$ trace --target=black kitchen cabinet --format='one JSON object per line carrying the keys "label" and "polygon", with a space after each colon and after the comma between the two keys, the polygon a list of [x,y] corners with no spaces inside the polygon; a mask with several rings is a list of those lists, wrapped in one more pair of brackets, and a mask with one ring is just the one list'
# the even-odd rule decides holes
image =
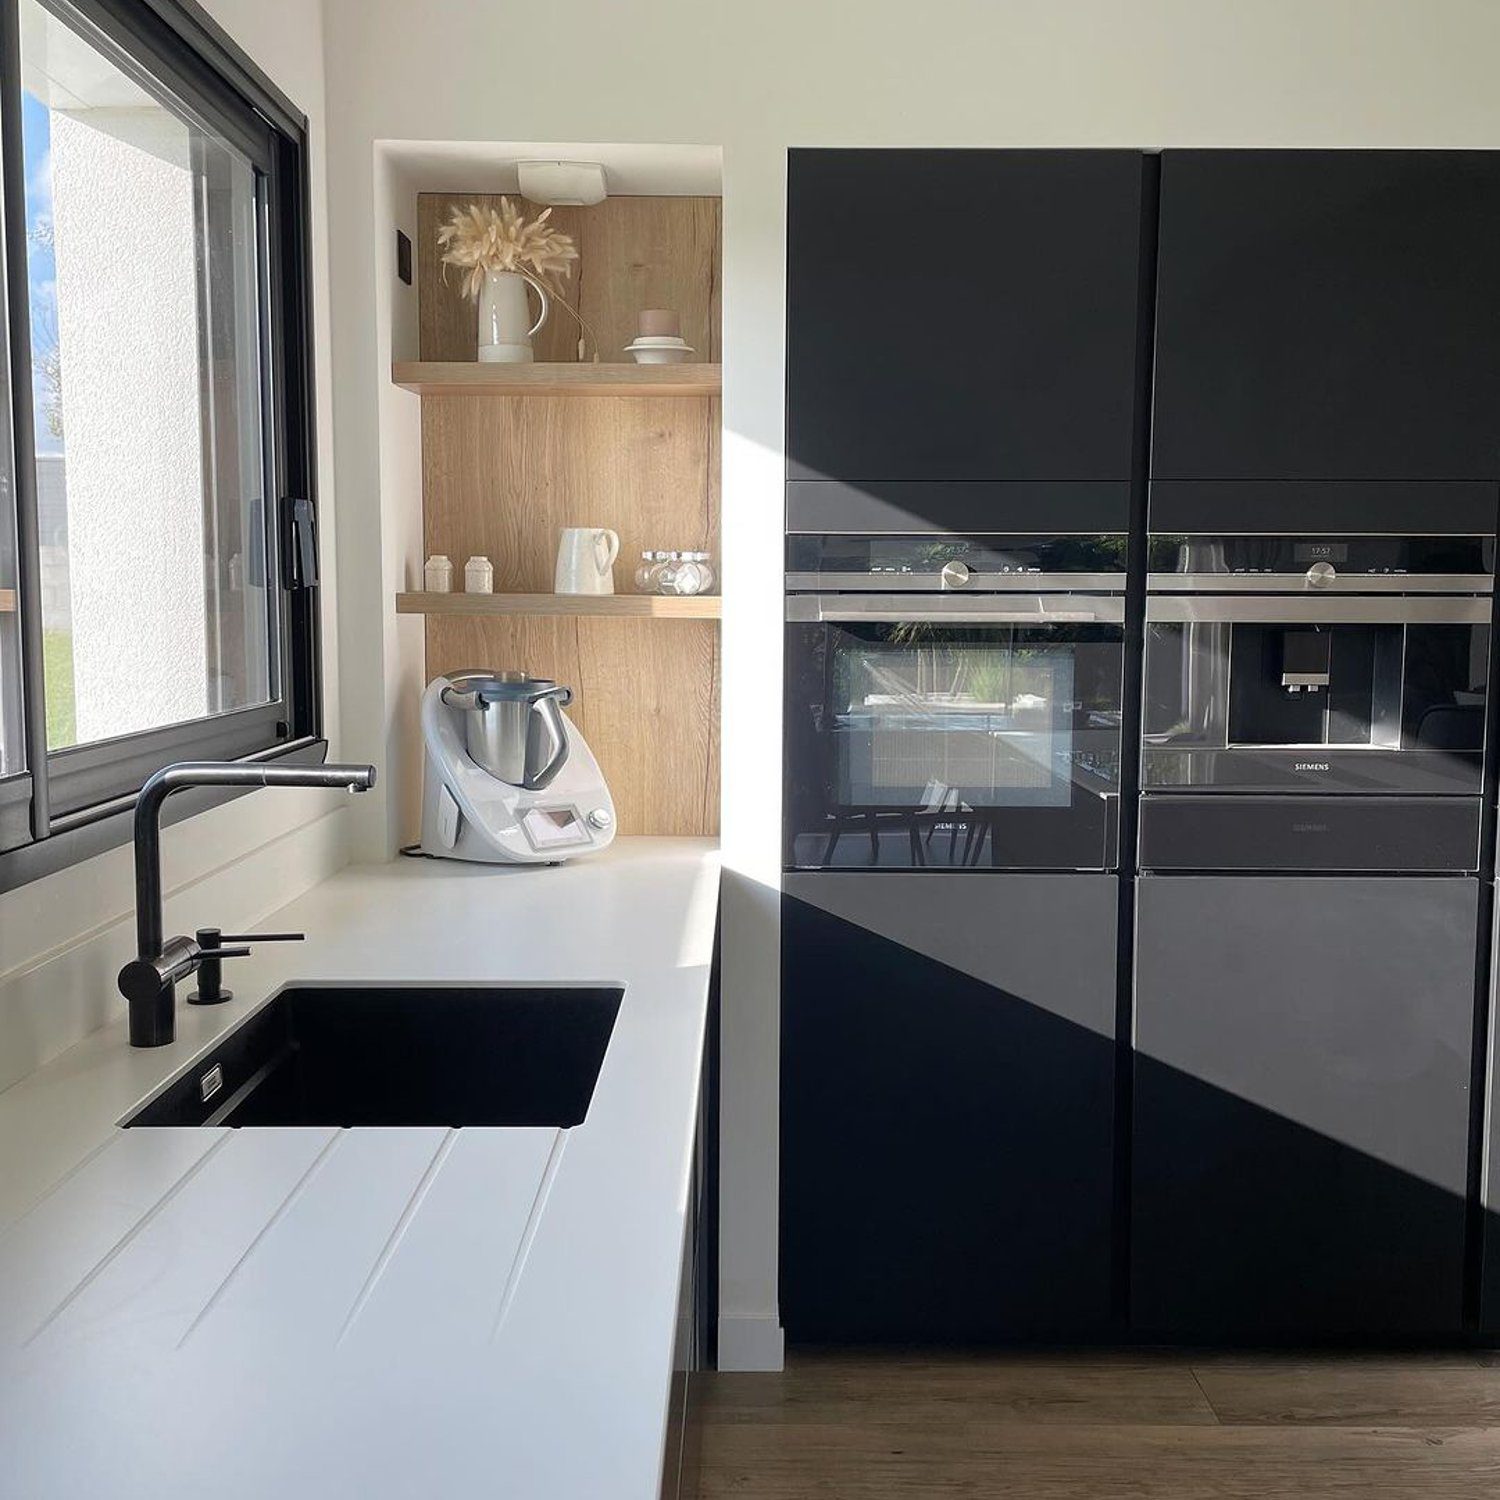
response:
{"label": "black kitchen cabinet", "polygon": [[1152,460],[1154,528],[1175,529],[1176,520],[1157,511],[1157,502],[1174,503],[1173,486],[1199,481],[1495,481],[1500,469],[1500,152],[1274,151],[1205,150],[1164,152],[1161,170]]}
{"label": "black kitchen cabinet", "polygon": [[[1072,482],[1091,482],[1113,504],[1111,529],[1123,528],[1134,437],[1144,157],[1124,151],[794,150],[789,155],[788,216],[787,443],[792,525],[800,490],[808,482],[841,482],[856,505],[862,483],[1008,482],[1024,485],[1058,483],[1063,504],[1090,506]],[[923,520],[923,497],[907,487],[901,503]],[[939,492],[931,497],[933,525],[947,524]],[[826,508],[827,496],[801,496]]]}
{"label": "black kitchen cabinet", "polygon": [[1478,1209],[1480,1232],[1480,1295],[1479,1318],[1481,1331],[1490,1342],[1500,1341],[1500,1025],[1495,1018],[1500,1018],[1500,902],[1492,913],[1489,997],[1491,1022],[1489,1036],[1483,1044],[1487,1049],[1487,1095],[1483,1134],[1484,1138]]}
{"label": "black kitchen cabinet", "polygon": [[793,1341],[958,1341],[1099,1336],[1109,1328],[1113,1159],[1116,879],[1107,875],[811,873],[787,875],[783,905],[780,1315]]}
{"label": "black kitchen cabinet", "polygon": [[1462,1326],[1470,1067],[1478,882],[1469,878],[1145,877],[1137,887],[1132,1253],[1132,1317],[1140,1335],[1178,1340],[1249,1342],[1456,1336]]}

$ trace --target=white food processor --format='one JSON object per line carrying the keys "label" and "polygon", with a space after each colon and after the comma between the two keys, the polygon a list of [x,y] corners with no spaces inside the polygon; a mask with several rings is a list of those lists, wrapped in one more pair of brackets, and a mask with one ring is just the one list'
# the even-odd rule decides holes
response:
{"label": "white food processor", "polygon": [[584,738],[562,710],[572,699],[571,688],[519,671],[466,670],[435,678],[424,692],[421,713],[425,762],[420,852],[428,856],[487,863],[550,864],[605,848],[612,842],[617,828],[613,803],[598,765]]}

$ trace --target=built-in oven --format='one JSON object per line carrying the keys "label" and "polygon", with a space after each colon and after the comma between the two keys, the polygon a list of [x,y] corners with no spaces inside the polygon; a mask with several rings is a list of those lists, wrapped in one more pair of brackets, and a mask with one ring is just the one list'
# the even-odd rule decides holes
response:
{"label": "built-in oven", "polygon": [[1107,535],[1054,537],[793,535],[788,540],[785,862],[792,869],[1110,869],[1116,859],[1124,634],[1124,537]]}
{"label": "built-in oven", "polygon": [[1477,869],[1493,592],[1493,539],[1486,537],[1199,537],[1152,537],[1145,634],[1141,777],[1141,863],[1147,867],[1367,869]]}

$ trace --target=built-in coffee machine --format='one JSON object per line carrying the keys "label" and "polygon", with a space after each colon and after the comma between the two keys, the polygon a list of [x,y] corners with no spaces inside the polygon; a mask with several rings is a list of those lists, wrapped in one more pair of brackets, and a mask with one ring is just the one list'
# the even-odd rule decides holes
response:
{"label": "built-in coffee machine", "polygon": [[1287,536],[1156,534],[1151,537],[1145,643],[1142,758],[1141,863],[1146,868],[1475,870],[1478,866],[1495,539],[1486,535],[1433,536],[1309,535]]}

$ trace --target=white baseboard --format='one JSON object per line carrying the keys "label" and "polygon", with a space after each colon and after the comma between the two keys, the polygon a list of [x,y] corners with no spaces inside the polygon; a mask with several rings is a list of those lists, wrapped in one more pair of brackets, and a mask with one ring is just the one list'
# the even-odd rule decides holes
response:
{"label": "white baseboard", "polygon": [[722,1372],[779,1372],[784,1367],[784,1334],[777,1318],[764,1316],[720,1315],[718,1326],[718,1350],[717,1369]]}

